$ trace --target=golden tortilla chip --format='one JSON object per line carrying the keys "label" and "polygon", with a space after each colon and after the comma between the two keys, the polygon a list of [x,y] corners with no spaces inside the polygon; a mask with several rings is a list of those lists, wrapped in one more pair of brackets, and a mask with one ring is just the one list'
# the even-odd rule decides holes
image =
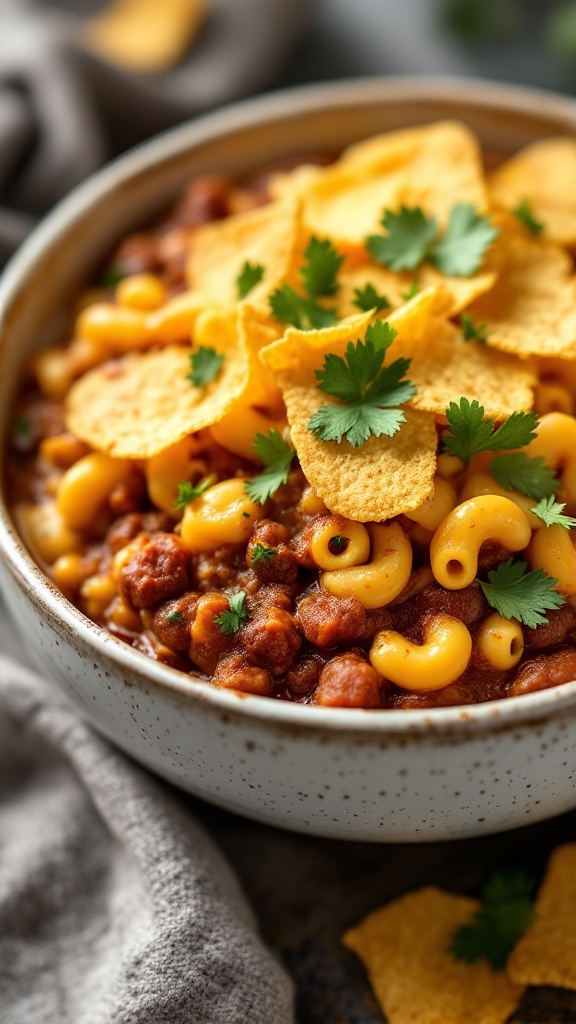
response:
{"label": "golden tortilla chip", "polygon": [[245,350],[236,343],[231,346],[228,338],[222,333],[217,349],[226,356],[221,370],[215,381],[201,388],[195,388],[187,378],[190,368],[190,348],[169,346],[157,351],[130,355],[92,370],[79,380],[68,393],[66,404],[67,425],[74,435],[97,449],[119,458],[148,458],[161,452],[187,435],[217,422],[246,390],[248,379],[248,361]]}
{"label": "golden tortilla chip", "polygon": [[[416,284],[419,293],[429,288],[445,288],[450,300],[446,307],[446,316],[455,316],[481,295],[493,287],[496,280],[496,272],[488,268],[469,278],[448,277],[442,274],[430,263],[424,263],[414,272],[395,272],[383,266],[363,263],[367,255],[364,251],[362,265],[353,265],[349,259],[338,276],[337,311],[340,318],[356,314],[359,308],[354,304],[355,290],[364,288],[368,284],[372,285],[378,293],[387,296],[391,310],[402,306],[407,300],[411,287]],[[387,312],[383,311],[380,316],[388,316]]]}
{"label": "golden tortilla chip", "polygon": [[282,394],[270,369],[260,358],[260,351],[278,338],[278,330],[262,321],[257,309],[246,302],[240,306],[238,317],[238,329],[240,341],[244,346],[247,353],[249,371],[245,391],[239,400],[254,406],[261,407],[276,414],[283,414]]}
{"label": "golden tortilla chip", "polygon": [[204,225],[195,231],[191,245],[187,268],[187,279],[190,287],[205,298],[207,306],[235,306],[239,301],[236,280],[245,262],[264,267],[262,280],[252,288],[247,297],[252,306],[267,302],[268,295],[290,276],[296,261],[296,254],[300,247],[301,233],[298,202],[288,199]]}
{"label": "golden tortilla chip", "polygon": [[576,193],[573,185],[576,180],[576,143],[573,139],[560,137],[539,141],[525,148],[492,173],[489,179],[489,186],[493,200],[504,209],[511,210],[524,200],[528,201],[535,217],[544,225],[546,236],[557,243],[570,246],[576,244]]}
{"label": "golden tortilla chip", "polygon": [[465,125],[455,121],[446,121],[388,133],[357,144],[346,150],[337,162],[319,173],[302,192],[304,224],[312,234],[331,238],[335,244],[362,244],[368,235],[378,231],[381,217],[386,208],[396,210],[402,205],[421,206],[426,214],[436,216],[441,226],[445,226],[451,209],[456,202],[471,203],[480,211],[487,209],[487,196],[478,141]]}
{"label": "golden tortilla chip", "polygon": [[406,409],[406,421],[393,437],[371,437],[360,447],[354,448],[344,439],[341,444],[320,441],[307,427],[310,417],[322,406],[334,401],[315,387],[314,370],[320,367],[326,352],[343,353],[348,342],[363,336],[372,316],[368,313],[350,319],[332,328],[310,333],[289,329],[284,338],[262,351],[262,358],[271,367],[282,390],[293,442],[302,468],[309,483],[331,511],[361,521],[381,521],[417,507],[433,492],[433,479],[436,466],[437,438],[434,415]]}
{"label": "golden tortilla chip", "polygon": [[488,346],[523,357],[531,355],[560,356],[567,359],[576,358],[576,286],[571,259],[567,252],[551,243],[509,226],[499,241],[505,257],[496,283],[493,288],[470,305],[467,310],[476,323],[486,323],[489,329]]}
{"label": "golden tortilla chip", "polygon": [[278,200],[292,199],[303,195],[321,174],[323,168],[317,165],[304,163],[287,172],[277,172],[270,180],[268,188],[269,193],[273,199]]}
{"label": "golden tortilla chip", "polygon": [[366,966],[372,986],[389,1024],[503,1024],[519,1003],[524,988],[509,979],[505,972],[493,970],[484,959],[471,964],[456,960],[449,950],[456,929],[470,921],[479,904],[475,900],[446,893],[434,887],[428,887],[404,896],[371,914],[343,937],[344,944],[358,955]]}
{"label": "golden tortilla chip", "polygon": [[389,350],[387,361],[403,356],[412,360],[407,375],[419,389],[409,405],[414,408],[442,415],[450,402],[465,396],[470,401],[477,400],[485,409],[487,417],[503,420],[515,411],[532,409],[537,374],[531,363],[524,363],[515,357],[496,352],[474,342],[465,342],[460,329],[446,319],[446,308],[449,301],[442,290],[429,290],[415,297],[407,306],[391,314],[388,318],[389,324],[397,329],[398,335]]}
{"label": "golden tortilla chip", "polygon": [[536,917],[514,949],[507,963],[507,971],[510,977],[518,983],[537,986],[548,985],[576,990],[576,842],[557,847],[551,855],[545,876],[539,891],[535,907]]}

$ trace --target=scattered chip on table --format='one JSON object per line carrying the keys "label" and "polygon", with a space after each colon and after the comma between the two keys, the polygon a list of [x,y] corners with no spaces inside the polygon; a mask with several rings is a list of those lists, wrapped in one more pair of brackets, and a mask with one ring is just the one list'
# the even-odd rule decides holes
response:
{"label": "scattered chip on table", "polygon": [[553,986],[576,990],[576,843],[569,843],[556,848],[551,856],[535,904],[536,917],[516,946],[508,960],[507,971],[511,978],[520,984],[535,986]]}
{"label": "scattered chip on table", "polygon": [[518,1006],[524,988],[510,979],[504,971],[495,972],[484,959],[470,964],[456,960],[450,950],[451,941],[458,928],[471,920],[479,905],[477,901],[461,896],[446,893],[433,886],[403,896],[371,914],[343,937],[344,944],[358,955],[366,966],[371,984],[389,1024],[503,1024]]}
{"label": "scattered chip on table", "polygon": [[542,223],[546,237],[558,243],[569,246],[576,245],[576,194],[574,186],[576,179],[576,140],[561,137],[541,140],[523,149],[492,173],[489,179],[489,187],[493,200],[506,210],[514,210],[521,202],[528,202],[536,220]]}

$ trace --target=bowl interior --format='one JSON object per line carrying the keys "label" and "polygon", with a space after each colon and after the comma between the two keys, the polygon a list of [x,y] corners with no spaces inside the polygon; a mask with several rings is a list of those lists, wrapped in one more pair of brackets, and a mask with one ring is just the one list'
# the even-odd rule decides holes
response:
{"label": "bowl interior", "polygon": [[[65,331],[73,298],[118,240],[131,230],[143,226],[171,202],[194,175],[221,173],[238,176],[289,156],[338,151],[350,143],[382,131],[449,118],[463,119],[478,135],[486,148],[509,153],[539,138],[557,135],[576,135],[576,103],[564,98],[531,90],[462,80],[380,79],[306,87],[244,103],[173,130],[119,159],[78,188],[47,217],[10,263],[0,284],[0,551],[22,578],[43,594],[48,606],[73,621],[98,644],[102,632],[68,604],[44,579],[15,537],[4,494],[3,458],[10,413],[23,362],[32,350],[60,336]],[[434,718],[439,726],[482,720],[519,711],[531,717],[576,697],[576,682],[563,686],[561,696],[553,691],[467,708],[435,709]],[[243,710],[260,706],[262,715],[310,717],[310,709],[256,697],[242,700]],[[315,723],[365,721],[366,713],[314,708]],[[430,713],[385,712],[379,725],[387,729],[395,718],[429,718]],[[174,686],[175,671],[149,664],[147,673]],[[146,659],[117,640],[119,658]],[[202,685],[213,700],[228,702],[231,695]]]}

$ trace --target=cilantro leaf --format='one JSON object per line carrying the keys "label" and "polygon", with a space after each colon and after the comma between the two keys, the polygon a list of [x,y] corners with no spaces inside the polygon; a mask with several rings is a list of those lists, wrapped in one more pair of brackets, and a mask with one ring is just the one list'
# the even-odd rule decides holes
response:
{"label": "cilantro leaf", "polygon": [[407,302],[411,300],[413,297],[419,293],[420,289],[418,283],[415,279],[411,284],[409,288],[406,292],[402,294],[402,298]]}
{"label": "cilantro leaf", "polygon": [[271,429],[267,435],[257,434],[254,439],[253,446],[255,453],[264,464],[266,468],[262,472],[246,482],[245,491],[252,501],[263,504],[277,491],[279,487],[287,482],[289,472],[295,454],[295,449],[285,441],[277,430]]}
{"label": "cilantro leaf", "polygon": [[184,622],[185,618],[184,614],[180,611],[177,610],[165,616],[165,622],[172,624],[176,622]]}
{"label": "cilantro leaf", "polygon": [[313,235],[304,252],[304,263],[300,271],[304,286],[309,298],[313,300],[323,296],[329,296],[334,294],[337,288],[336,279],[339,270],[344,260],[344,256],[339,254],[329,239],[320,240]]}
{"label": "cilantro leaf", "polygon": [[553,470],[545,464],[543,456],[529,457],[523,452],[496,456],[491,462],[490,471],[500,486],[507,490],[514,490],[537,501],[548,497],[556,492],[559,486],[557,478]]}
{"label": "cilantro leaf", "polygon": [[215,477],[212,475],[205,478],[195,485],[188,481],[178,483],[178,495],[174,503],[174,509],[179,510],[183,509],[192,501],[200,495],[215,482]]}
{"label": "cilantro leaf", "polygon": [[354,297],[351,303],[361,310],[367,312],[375,308],[379,312],[391,307],[391,304],[385,295],[378,293],[373,284],[367,283],[362,290],[358,288],[354,289]]}
{"label": "cilantro leaf", "polygon": [[518,219],[527,229],[535,235],[541,234],[544,229],[544,224],[536,218],[528,200],[524,198],[519,202],[515,208],[511,210],[512,215]]}
{"label": "cilantro leaf", "polygon": [[559,525],[569,530],[576,527],[576,518],[562,514],[566,503],[559,503],[555,501],[554,495],[549,496],[541,498],[537,505],[531,509],[531,512],[539,518],[546,526]]}
{"label": "cilantro leaf", "polygon": [[369,236],[365,246],[376,261],[388,266],[395,271],[416,269],[428,255],[431,246],[437,236],[438,225],[435,218],[428,218],[419,206],[409,207],[402,205],[398,214],[386,208],[380,223],[387,234]]}
{"label": "cilantro leaf", "polygon": [[397,333],[388,323],[378,321],[368,327],[364,341],[349,342],[344,357],[330,353],[325,355],[323,368],[315,372],[319,390],[345,403],[344,405],[326,405],[319,408],[308,423],[308,429],[323,441],[333,440],[340,444],[344,436],[354,448],[361,445],[371,436],[393,436],[405,420],[404,412],[397,407],[408,401],[416,392],[415,386],[404,378],[410,364],[410,359],[397,359],[388,366],[383,366],[386,352]]}
{"label": "cilantro leaf", "polygon": [[285,284],[275,290],[269,297],[269,304],[272,315],[281,323],[292,325],[301,330],[319,329],[331,326],[338,320],[335,310],[325,308],[315,301],[299,295],[292,286]]}
{"label": "cilantro leaf", "polygon": [[224,355],[217,353],[214,349],[204,346],[200,346],[195,352],[190,355],[190,365],[191,369],[187,377],[194,386],[198,387],[202,387],[215,380],[220,372],[224,359]]}
{"label": "cilantro leaf", "polygon": [[246,607],[246,595],[244,591],[239,591],[228,599],[230,609],[223,612],[214,619],[221,632],[226,635],[232,635],[239,631],[246,623],[248,619],[248,611]]}
{"label": "cilantro leaf", "polygon": [[253,548],[250,557],[250,564],[255,565],[262,561],[270,563],[278,551],[274,548],[270,548],[257,542]]}
{"label": "cilantro leaf", "polygon": [[450,948],[456,959],[471,963],[483,958],[487,960],[495,970],[502,970],[513,948],[535,918],[533,898],[535,883],[529,875],[520,871],[494,872],[484,887],[482,906],[477,910],[470,924],[460,927],[455,934]]}
{"label": "cilantro leaf", "polygon": [[476,454],[482,451],[493,451],[526,446],[536,435],[537,415],[531,412],[515,412],[496,429],[492,420],[484,418],[485,410],[475,399],[471,403],[466,397],[461,397],[459,403],[451,402],[445,413],[448,421],[449,433],[444,436],[442,450],[461,459],[465,464]]}
{"label": "cilantro leaf", "polygon": [[482,263],[485,252],[498,235],[498,229],[494,227],[489,217],[478,214],[472,204],[457,203],[451,210],[447,228],[443,236],[430,250],[430,257],[440,271],[445,275],[469,277],[476,273]]}
{"label": "cilantro leaf", "polygon": [[544,615],[545,611],[561,607],[566,601],[565,595],[553,590],[558,581],[540,569],[527,573],[528,563],[524,561],[515,561],[511,558],[499,564],[497,568],[488,572],[488,582],[478,580],[484,595],[490,606],[506,618],[514,618],[530,628],[547,623],[549,619]]}
{"label": "cilantro leaf", "polygon": [[343,536],[339,534],[330,538],[329,543],[329,548],[335,548],[338,552],[347,548],[348,542],[347,538],[343,537]]}
{"label": "cilantro leaf", "polygon": [[462,335],[465,342],[475,340],[478,344],[485,345],[490,333],[486,324],[475,324],[470,314],[464,313],[461,318]]}
{"label": "cilantro leaf", "polygon": [[235,280],[238,298],[241,300],[245,298],[256,285],[262,280],[265,270],[264,266],[260,264],[252,264],[248,261],[245,261],[238,275]]}

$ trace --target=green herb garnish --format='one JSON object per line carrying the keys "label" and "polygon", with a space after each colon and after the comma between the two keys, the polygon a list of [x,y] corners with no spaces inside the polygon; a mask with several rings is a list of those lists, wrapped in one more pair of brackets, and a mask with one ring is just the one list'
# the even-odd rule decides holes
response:
{"label": "green herb garnish", "polygon": [[175,611],[165,616],[165,622],[172,624],[178,622],[184,622],[185,618],[184,614],[180,611]]}
{"label": "green herb garnish", "polygon": [[239,300],[243,300],[262,279],[265,271],[264,265],[258,264],[252,264],[248,261],[245,261],[235,281],[235,283]]}
{"label": "green herb garnish", "polygon": [[248,611],[246,607],[246,595],[244,591],[239,591],[228,599],[229,609],[223,612],[214,619],[222,634],[229,635],[237,633],[246,623],[248,619]]}
{"label": "green herb garnish", "polygon": [[512,215],[518,219],[532,234],[537,235],[541,234],[544,229],[544,224],[535,217],[530,204],[527,199],[522,199],[515,208],[511,210]]}
{"label": "green herb garnish", "polygon": [[264,471],[246,482],[245,491],[252,501],[263,504],[277,491],[279,487],[287,482],[291,464],[296,453],[293,447],[285,441],[277,430],[271,429],[267,435],[257,434],[252,445],[256,455],[266,465]]}
{"label": "green herb garnish", "polygon": [[536,437],[535,429],[538,421],[536,414],[529,412],[515,412],[500,426],[496,428],[492,419],[484,419],[485,409],[474,399],[471,403],[466,397],[461,397],[459,403],[451,402],[445,413],[448,421],[449,431],[443,438],[442,450],[461,459],[466,464],[476,454],[483,451],[494,451],[525,446]]}
{"label": "green herb garnish", "polygon": [[531,629],[548,622],[545,611],[559,608],[565,603],[566,597],[553,589],[558,581],[541,570],[527,571],[528,563],[524,561],[515,561],[511,558],[488,572],[488,582],[478,581],[484,595],[490,606],[507,619],[516,619]]}
{"label": "green herb garnish", "polygon": [[507,490],[514,490],[537,501],[550,497],[558,490],[559,484],[555,473],[545,462],[543,456],[529,457],[523,451],[511,454],[498,456],[493,459],[490,466],[490,472],[500,486]]}
{"label": "green herb garnish", "polygon": [[503,970],[511,951],[535,918],[533,895],[535,887],[534,880],[522,871],[493,872],[485,885],[483,891],[482,905],[476,912],[470,924],[462,926],[453,937],[451,951],[456,959],[471,963],[485,958],[495,970]]}
{"label": "green herb garnish", "polygon": [[258,543],[254,545],[254,546],[251,552],[250,559],[251,565],[257,565],[260,561],[271,562],[277,552],[275,548],[270,548]]}
{"label": "green herb garnish", "polygon": [[319,298],[331,296],[335,293],[337,286],[336,280],[338,271],[344,259],[327,239],[321,240],[313,236],[305,249],[303,265],[300,272],[306,295],[299,294],[292,286],[285,284],[276,289],[269,297],[269,304],[272,314],[279,322],[292,325],[301,330],[319,329],[331,326],[337,321],[336,311],[323,306],[318,302]]}
{"label": "green herb garnish", "polygon": [[390,307],[391,303],[385,295],[378,293],[372,284],[368,283],[361,289],[358,288],[354,289],[354,297],[351,303],[361,310],[367,312],[374,309],[380,312]]}
{"label": "green herb garnish", "polygon": [[566,503],[557,503],[553,495],[550,496],[541,498],[537,505],[531,509],[531,512],[539,518],[547,526],[559,525],[568,530],[576,528],[576,518],[565,515],[563,513]]}
{"label": "green herb garnish", "polygon": [[212,475],[205,478],[195,485],[187,481],[178,483],[178,495],[174,503],[174,510],[182,510],[191,502],[200,495],[215,482],[215,477]]}
{"label": "green herb garnish", "polygon": [[224,361],[224,355],[217,353],[214,349],[204,346],[200,346],[195,352],[190,355],[190,365],[191,369],[187,377],[193,385],[199,388],[204,386],[214,381],[220,372]]}
{"label": "green herb garnish", "polygon": [[485,345],[489,336],[489,330],[487,324],[475,324],[471,315],[464,313],[461,318],[462,335],[465,342],[475,340],[478,344]]}

